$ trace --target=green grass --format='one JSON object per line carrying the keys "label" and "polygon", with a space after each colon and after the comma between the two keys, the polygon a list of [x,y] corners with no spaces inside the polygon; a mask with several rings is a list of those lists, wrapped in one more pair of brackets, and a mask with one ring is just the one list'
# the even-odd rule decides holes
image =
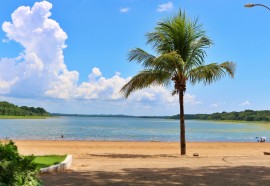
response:
{"label": "green grass", "polygon": [[63,161],[66,157],[66,155],[47,155],[45,156],[35,156],[34,162],[37,164],[38,169],[45,168],[45,167],[49,167],[49,166],[57,164]]}
{"label": "green grass", "polygon": [[49,117],[51,116],[12,116],[4,115],[0,115],[0,119],[45,119]]}

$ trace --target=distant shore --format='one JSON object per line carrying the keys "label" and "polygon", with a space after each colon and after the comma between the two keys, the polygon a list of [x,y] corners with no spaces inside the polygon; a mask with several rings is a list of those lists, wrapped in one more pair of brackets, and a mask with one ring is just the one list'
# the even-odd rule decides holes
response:
{"label": "distant shore", "polygon": [[[270,166],[269,157],[262,152],[270,152],[270,143],[263,143],[251,142],[253,143],[239,142],[234,143],[228,142],[195,142],[187,143],[187,156],[180,156],[179,143],[175,142],[121,142],[99,141],[67,141],[15,140],[17,146],[21,154],[33,154],[37,155],[52,154],[73,154],[73,162],[71,170],[61,173],[46,175],[42,175],[42,179],[46,185],[122,185],[145,185],[150,183],[153,185],[175,185],[179,184],[200,185],[253,185],[251,183],[262,185],[266,185],[270,183],[270,176],[269,178]],[[200,157],[194,157],[193,153],[198,153]]]}
{"label": "distant shore", "polygon": [[[175,120],[179,120],[178,116],[142,116],[122,115],[102,115],[104,114],[97,115],[77,114],[65,114],[55,113],[51,113],[51,115],[47,116],[20,116],[4,115],[0,115],[0,119],[44,119],[54,117],[95,117],[114,118],[135,118],[154,119],[162,119]],[[270,120],[267,121],[263,120],[254,120],[252,121],[240,119],[239,120],[221,119],[206,119],[191,117],[192,116],[200,115],[202,114],[198,114],[190,115],[192,114],[188,114],[185,116],[185,120],[191,120],[204,121],[208,121],[228,123],[243,123],[241,122],[247,123],[266,124],[270,124]]]}
{"label": "distant shore", "polygon": [[0,119],[44,119],[52,117],[55,117],[53,116],[12,116],[4,115],[0,115]]}

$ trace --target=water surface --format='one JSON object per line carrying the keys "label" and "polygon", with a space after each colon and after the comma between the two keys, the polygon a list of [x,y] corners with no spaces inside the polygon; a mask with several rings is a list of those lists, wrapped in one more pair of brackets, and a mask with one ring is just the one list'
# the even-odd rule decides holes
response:
{"label": "water surface", "polygon": [[[179,141],[179,121],[177,120],[138,118],[125,118],[103,117],[53,117],[55,118],[41,119],[0,119],[0,138],[21,139],[61,140],[61,135],[64,134],[64,140],[102,140],[125,141]],[[247,123],[219,122],[206,121],[186,120],[186,135],[187,141],[224,141],[247,142],[256,141],[255,136],[265,136],[270,140],[270,124]]]}

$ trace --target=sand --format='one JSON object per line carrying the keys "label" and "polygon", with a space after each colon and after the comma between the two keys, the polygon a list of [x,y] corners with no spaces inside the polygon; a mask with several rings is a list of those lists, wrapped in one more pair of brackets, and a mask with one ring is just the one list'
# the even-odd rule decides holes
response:
{"label": "sand", "polygon": [[[270,155],[264,155],[264,152],[270,152],[270,143],[220,143],[216,142],[212,143],[187,143],[187,156],[180,156],[179,143],[167,142],[106,142],[84,141],[15,141],[20,153],[25,154],[45,155],[46,154],[69,154],[73,155],[73,161],[72,168],[66,172],[40,175],[45,185],[52,186],[56,185],[67,186],[114,185],[214,185],[270,185]],[[194,157],[192,153],[198,153],[200,157]]]}

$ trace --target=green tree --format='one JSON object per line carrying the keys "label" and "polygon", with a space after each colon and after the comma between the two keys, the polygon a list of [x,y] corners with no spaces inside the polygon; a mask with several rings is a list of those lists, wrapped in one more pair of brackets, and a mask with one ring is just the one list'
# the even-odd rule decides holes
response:
{"label": "green tree", "polygon": [[34,156],[30,156],[24,157],[19,155],[17,148],[13,141],[0,141],[0,185],[3,186],[41,186],[42,184],[38,177],[38,172],[37,166],[34,162]]}
{"label": "green tree", "polygon": [[206,55],[205,48],[209,47],[213,42],[206,36],[201,24],[198,24],[198,19],[192,20],[188,19],[185,13],[180,10],[175,16],[165,19],[157,24],[154,31],[146,34],[147,44],[151,44],[157,55],[153,55],[139,48],[134,49],[129,52],[128,57],[129,61],[135,61],[141,64],[145,68],[136,75],[126,84],[122,87],[121,91],[126,98],[134,91],[148,87],[152,85],[157,85],[168,86],[172,81],[174,85],[173,95],[179,94],[180,114],[180,141],[181,155],[185,155],[186,153],[185,125],[184,116],[184,94],[186,90],[187,82],[194,84],[201,82],[205,84],[209,84],[221,78],[227,74],[233,78],[235,70],[235,64],[232,62],[225,62],[220,64],[214,63],[206,65],[204,60]]}

